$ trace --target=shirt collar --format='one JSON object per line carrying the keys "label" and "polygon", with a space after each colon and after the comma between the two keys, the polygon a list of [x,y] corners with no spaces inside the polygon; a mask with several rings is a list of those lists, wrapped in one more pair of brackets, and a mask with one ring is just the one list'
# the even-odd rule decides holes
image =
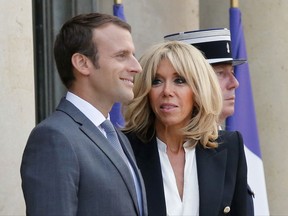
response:
{"label": "shirt collar", "polygon": [[[167,151],[167,145],[157,137],[156,137],[158,148],[161,151],[166,153]],[[191,140],[187,140],[189,141],[184,142],[183,147],[185,151],[186,152],[191,150],[195,148],[193,147],[195,146],[191,145]]]}
{"label": "shirt collar", "polygon": [[[91,104],[73,93],[68,91],[66,95],[66,99],[69,101],[79,109],[86,117],[92,121],[95,126],[99,127],[101,123],[105,121],[106,119],[104,115],[96,108]],[[110,115],[108,113],[108,119],[110,119]]]}

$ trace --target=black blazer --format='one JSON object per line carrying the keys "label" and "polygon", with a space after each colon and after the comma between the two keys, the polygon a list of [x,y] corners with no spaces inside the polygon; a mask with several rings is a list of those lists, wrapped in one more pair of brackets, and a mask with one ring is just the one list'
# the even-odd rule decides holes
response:
{"label": "black blazer", "polygon": [[[218,139],[219,147],[215,149],[205,149],[200,145],[196,145],[196,154],[199,190],[200,201],[199,216],[236,215],[242,216],[249,215],[253,215],[253,211],[249,213],[253,208],[247,211],[247,207],[251,204],[248,199],[252,200],[251,196],[248,192],[247,177],[247,169],[246,160],[244,152],[242,135],[238,132],[219,131],[219,137]],[[166,209],[160,161],[155,135],[150,142],[144,143],[137,138],[135,134],[127,132],[127,136],[132,146],[138,166],[142,174],[146,189],[148,212],[148,216],[167,216]]]}

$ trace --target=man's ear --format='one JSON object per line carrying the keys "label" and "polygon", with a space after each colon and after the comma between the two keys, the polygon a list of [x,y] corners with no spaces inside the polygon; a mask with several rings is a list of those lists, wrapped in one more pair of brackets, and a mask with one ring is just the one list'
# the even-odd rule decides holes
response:
{"label": "man's ear", "polygon": [[73,64],[74,68],[82,74],[84,75],[88,75],[90,74],[89,65],[90,67],[90,62],[88,58],[84,55],[79,53],[74,53],[71,58],[72,66]]}

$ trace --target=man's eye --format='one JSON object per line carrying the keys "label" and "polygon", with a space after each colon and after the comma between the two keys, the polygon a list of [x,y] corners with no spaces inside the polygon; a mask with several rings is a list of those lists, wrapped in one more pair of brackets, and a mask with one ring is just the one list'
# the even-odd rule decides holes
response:
{"label": "man's eye", "polygon": [[121,59],[125,59],[129,54],[127,52],[123,51],[124,52],[120,52],[115,55],[116,58]]}
{"label": "man's eye", "polygon": [[125,53],[121,53],[117,55],[118,57],[123,58],[127,55]]}
{"label": "man's eye", "polygon": [[223,77],[224,76],[224,72],[222,71],[217,71],[216,74],[218,77]]}

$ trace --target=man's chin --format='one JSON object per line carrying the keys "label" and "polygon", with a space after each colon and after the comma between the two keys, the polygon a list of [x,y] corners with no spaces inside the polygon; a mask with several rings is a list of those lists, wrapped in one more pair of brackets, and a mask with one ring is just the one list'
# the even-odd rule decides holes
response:
{"label": "man's chin", "polygon": [[226,118],[229,118],[227,117],[232,116],[234,113],[234,108],[232,109],[228,109],[222,110],[220,117],[221,120],[222,118],[225,122]]}
{"label": "man's chin", "polygon": [[130,94],[126,94],[124,98],[123,96],[121,99],[121,102],[119,103],[127,104],[128,103],[134,99],[134,94],[132,93]]}

